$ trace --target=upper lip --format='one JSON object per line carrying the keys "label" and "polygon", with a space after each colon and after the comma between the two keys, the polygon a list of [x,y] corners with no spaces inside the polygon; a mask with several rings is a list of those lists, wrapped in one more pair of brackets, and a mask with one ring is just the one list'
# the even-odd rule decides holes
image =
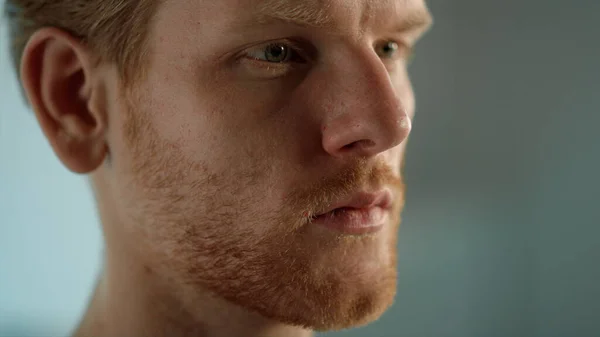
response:
{"label": "upper lip", "polygon": [[366,209],[374,207],[379,207],[385,209],[390,209],[392,202],[392,195],[390,191],[385,189],[374,192],[361,191],[350,194],[348,197],[333,203],[332,205],[319,215],[325,214],[339,208],[343,208]]}

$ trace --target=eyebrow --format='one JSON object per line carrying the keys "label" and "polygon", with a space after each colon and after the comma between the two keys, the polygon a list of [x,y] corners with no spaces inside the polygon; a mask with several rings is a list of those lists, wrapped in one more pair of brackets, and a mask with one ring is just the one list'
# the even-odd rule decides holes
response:
{"label": "eyebrow", "polygon": [[281,21],[296,24],[300,26],[305,26],[318,28],[327,26],[330,23],[331,19],[328,13],[329,3],[317,0],[301,0],[297,1],[281,0],[266,0],[261,2],[257,9],[258,16],[257,20],[259,24],[269,23],[275,21]]}
{"label": "eyebrow", "polygon": [[[257,8],[258,17],[255,22],[262,24],[274,22],[284,22],[306,27],[321,28],[334,26],[329,12],[330,2],[321,0],[301,0],[297,1],[291,0],[263,0]],[[426,8],[416,10],[404,12],[396,24],[396,30],[401,32],[415,30],[425,30],[432,24],[433,20],[431,15]]]}
{"label": "eyebrow", "polygon": [[429,12],[425,9],[421,10],[411,11],[403,15],[402,19],[396,23],[396,30],[402,32],[406,31],[421,30],[425,30],[429,28],[433,23],[433,18]]}

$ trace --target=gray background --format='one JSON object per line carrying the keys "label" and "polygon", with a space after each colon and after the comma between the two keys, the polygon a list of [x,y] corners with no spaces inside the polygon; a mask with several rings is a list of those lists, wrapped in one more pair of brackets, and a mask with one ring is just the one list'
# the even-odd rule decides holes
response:
{"label": "gray background", "polygon": [[[454,336],[461,337],[508,336],[600,336],[600,207],[596,206],[600,187],[600,1],[533,1],[435,0],[429,2],[437,23],[419,46],[411,71],[417,94],[418,111],[410,144],[406,171],[409,195],[399,242],[399,268],[400,286],[395,306],[377,322],[365,328],[320,336]],[[0,61],[0,336],[55,336],[67,334],[83,308],[99,266],[101,243],[92,200],[81,178],[66,172],[54,157],[33,120],[19,100],[7,59],[6,40],[2,35]]]}

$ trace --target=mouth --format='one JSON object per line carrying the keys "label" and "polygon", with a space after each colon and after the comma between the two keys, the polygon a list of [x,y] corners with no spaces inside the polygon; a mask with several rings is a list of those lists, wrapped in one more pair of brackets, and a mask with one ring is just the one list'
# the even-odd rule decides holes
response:
{"label": "mouth", "polygon": [[334,204],[324,212],[315,216],[312,224],[319,225],[343,234],[356,235],[362,235],[375,233],[382,230],[389,215],[392,203],[392,196],[390,190],[382,190],[374,193],[364,192],[360,192],[350,195],[349,197]]}

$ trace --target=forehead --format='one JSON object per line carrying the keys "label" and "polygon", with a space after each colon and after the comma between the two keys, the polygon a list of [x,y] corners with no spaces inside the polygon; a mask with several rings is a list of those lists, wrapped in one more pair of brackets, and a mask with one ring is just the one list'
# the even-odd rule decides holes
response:
{"label": "forehead", "polygon": [[420,21],[427,23],[430,19],[424,0],[356,0],[352,1],[336,0],[306,0],[302,1],[286,0],[263,0],[257,2],[252,12],[257,18],[259,22],[267,20],[271,18],[303,25],[318,27],[329,27],[334,28],[338,22],[350,22],[360,25],[373,24],[372,20],[376,21],[382,17],[394,17],[399,20]]}
{"label": "forehead", "polygon": [[268,24],[272,22],[285,22],[301,26],[347,31],[350,27],[362,29],[366,26],[375,26],[385,20],[393,20],[397,25],[416,26],[427,26],[432,20],[424,0],[166,0],[165,6],[180,10],[177,16],[178,21],[186,19],[191,23],[207,20],[218,26],[229,27],[238,27]]}

